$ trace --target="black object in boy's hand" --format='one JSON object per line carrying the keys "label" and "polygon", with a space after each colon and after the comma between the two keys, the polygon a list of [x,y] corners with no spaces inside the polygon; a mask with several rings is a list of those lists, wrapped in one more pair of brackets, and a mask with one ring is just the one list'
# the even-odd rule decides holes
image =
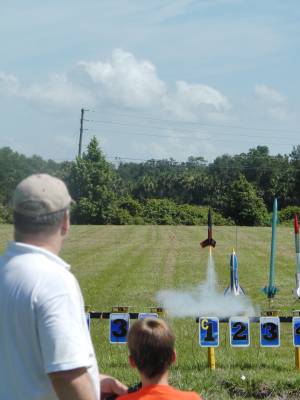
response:
{"label": "black object in boy's hand", "polygon": [[[139,383],[128,388],[128,393],[136,392],[137,391],[142,387],[142,383],[140,381]],[[102,394],[101,398],[105,400],[114,400],[118,398],[118,395],[114,394],[115,395],[108,395],[106,398],[105,394]]]}

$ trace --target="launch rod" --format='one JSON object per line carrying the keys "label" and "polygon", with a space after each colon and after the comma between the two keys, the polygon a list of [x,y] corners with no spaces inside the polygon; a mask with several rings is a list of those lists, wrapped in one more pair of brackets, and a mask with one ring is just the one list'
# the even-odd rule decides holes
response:
{"label": "launch rod", "polygon": [[[208,365],[210,369],[211,370],[215,370],[216,366],[215,351],[214,347],[208,347]],[[210,244],[209,249],[209,253],[210,259],[212,256],[212,247]]]}
{"label": "launch rod", "polygon": [[[269,285],[269,289],[273,289],[274,285],[275,265],[276,245],[276,234],[277,214],[277,200],[275,197],[274,202],[273,208],[272,223],[272,230],[271,249],[270,266]],[[273,297],[270,292],[269,297]]]}

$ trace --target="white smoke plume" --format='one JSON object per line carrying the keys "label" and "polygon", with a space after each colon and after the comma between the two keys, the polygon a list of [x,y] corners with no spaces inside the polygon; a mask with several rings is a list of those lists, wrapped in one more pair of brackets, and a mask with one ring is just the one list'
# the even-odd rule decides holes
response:
{"label": "white smoke plume", "polygon": [[208,260],[207,274],[206,281],[198,286],[185,291],[181,290],[162,290],[156,294],[157,301],[160,303],[170,316],[182,318],[184,317],[213,316],[223,318],[240,315],[251,316],[256,316],[255,308],[252,306],[250,298],[246,296],[225,295],[217,291],[217,278],[215,270],[214,261],[211,255]]}

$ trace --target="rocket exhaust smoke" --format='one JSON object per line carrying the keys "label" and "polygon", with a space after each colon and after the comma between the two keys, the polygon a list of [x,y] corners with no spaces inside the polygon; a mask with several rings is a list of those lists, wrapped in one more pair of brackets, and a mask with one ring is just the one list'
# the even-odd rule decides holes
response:
{"label": "rocket exhaust smoke", "polygon": [[249,298],[245,296],[236,296],[232,295],[224,296],[223,292],[217,292],[217,279],[214,262],[212,255],[210,254],[208,258],[207,272],[206,281],[198,286],[190,289],[191,290],[163,290],[157,293],[156,296],[157,301],[161,304],[170,316],[182,318],[184,317],[213,316],[223,318],[240,315],[255,316],[255,310]]}

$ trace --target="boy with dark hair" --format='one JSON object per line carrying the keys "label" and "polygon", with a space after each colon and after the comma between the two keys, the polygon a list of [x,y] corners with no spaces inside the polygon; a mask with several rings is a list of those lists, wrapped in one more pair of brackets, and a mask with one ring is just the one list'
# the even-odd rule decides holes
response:
{"label": "boy with dark hair", "polygon": [[139,400],[137,399],[150,400],[154,399],[161,400],[167,400],[171,399],[184,400],[201,400],[200,396],[194,392],[179,391],[168,384],[169,367],[176,361],[176,355],[174,347],[175,343],[175,336],[164,320],[147,318],[139,320],[133,324],[128,333],[129,363],[133,368],[137,368],[141,378],[141,387],[138,391],[117,397],[120,400]]}

